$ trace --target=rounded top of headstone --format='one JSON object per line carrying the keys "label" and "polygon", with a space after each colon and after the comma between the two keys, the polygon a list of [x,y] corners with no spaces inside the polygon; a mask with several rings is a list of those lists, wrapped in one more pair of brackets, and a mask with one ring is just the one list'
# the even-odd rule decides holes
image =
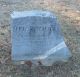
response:
{"label": "rounded top of headstone", "polygon": [[34,16],[47,17],[56,18],[56,15],[51,12],[47,11],[34,10],[30,11],[21,11],[23,12],[14,11],[11,15],[12,18],[19,18],[23,17]]}

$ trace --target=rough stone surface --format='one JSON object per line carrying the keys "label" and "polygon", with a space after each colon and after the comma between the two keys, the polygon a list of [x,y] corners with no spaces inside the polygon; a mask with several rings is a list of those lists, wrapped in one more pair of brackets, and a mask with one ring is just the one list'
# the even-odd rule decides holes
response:
{"label": "rough stone surface", "polygon": [[51,13],[47,11],[26,11],[22,12],[14,12],[11,14],[12,20],[11,29],[12,27],[12,60],[18,61],[21,60],[27,61],[25,60],[37,61],[41,60],[41,62],[45,65],[51,65],[54,63],[52,62],[59,61],[68,60],[68,59],[71,55],[66,45],[65,44],[64,40],[61,33],[59,24],[58,24],[55,14],[54,15]]}

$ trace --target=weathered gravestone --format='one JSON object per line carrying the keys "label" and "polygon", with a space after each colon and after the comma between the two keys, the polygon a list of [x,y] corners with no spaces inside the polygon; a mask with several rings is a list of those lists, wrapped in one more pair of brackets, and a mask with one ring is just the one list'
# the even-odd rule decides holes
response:
{"label": "weathered gravestone", "polygon": [[68,60],[68,59],[71,55],[66,45],[65,44],[64,40],[61,33],[59,23],[58,25],[57,20],[55,16],[51,13],[46,11],[25,11],[23,12],[13,12],[13,14],[11,14],[12,22],[11,21],[12,37],[12,60],[17,61],[21,61],[21,60],[25,61],[30,60],[34,62],[36,62],[40,60],[44,65],[48,65],[47,66],[52,64],[53,62],[58,61]]}

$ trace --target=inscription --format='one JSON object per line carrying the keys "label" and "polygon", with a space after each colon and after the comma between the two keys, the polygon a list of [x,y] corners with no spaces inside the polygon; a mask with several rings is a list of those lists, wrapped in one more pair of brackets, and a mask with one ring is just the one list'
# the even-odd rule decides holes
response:
{"label": "inscription", "polygon": [[25,37],[23,36],[28,36],[29,35],[31,37],[46,37],[50,35],[51,35],[51,33],[56,29],[54,27],[48,26],[50,27],[44,26],[31,26],[27,27],[21,26],[15,26],[17,27],[13,27],[13,31],[16,32],[17,37],[18,36]]}

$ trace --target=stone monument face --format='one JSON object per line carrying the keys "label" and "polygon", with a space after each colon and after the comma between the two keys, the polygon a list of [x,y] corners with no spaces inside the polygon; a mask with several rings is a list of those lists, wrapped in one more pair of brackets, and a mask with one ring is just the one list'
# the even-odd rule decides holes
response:
{"label": "stone monument face", "polygon": [[13,12],[11,15],[12,20],[11,23],[12,40],[12,60],[17,61],[22,61],[20,60],[27,61],[27,60],[36,61],[41,60],[44,65],[51,65],[53,62],[63,60],[67,60],[71,55],[66,45],[65,44],[64,40],[61,33],[59,24],[58,23],[55,15],[49,12],[45,11],[25,11],[23,12]]}

